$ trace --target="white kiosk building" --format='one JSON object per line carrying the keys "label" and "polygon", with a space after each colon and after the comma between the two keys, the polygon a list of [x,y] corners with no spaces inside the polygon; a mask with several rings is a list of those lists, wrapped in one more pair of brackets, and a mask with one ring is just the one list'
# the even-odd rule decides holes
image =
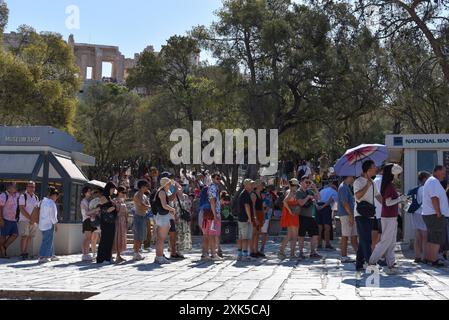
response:
{"label": "white kiosk building", "polygon": [[[389,161],[397,163],[401,163],[404,169],[403,180],[403,192],[406,193],[411,189],[418,185],[418,173],[421,171],[427,171],[431,173],[436,165],[441,165],[445,166],[449,174],[449,134],[423,135],[418,134],[416,135],[386,135],[386,146],[388,147],[390,155]],[[410,218],[407,214],[404,218],[404,241],[412,244],[414,239],[414,234]]]}
{"label": "white kiosk building", "polygon": [[[41,126],[33,127],[10,127],[0,126],[0,192],[4,191],[5,184],[9,182],[18,182],[19,190],[23,190],[27,181],[35,181],[37,187],[36,192],[40,198],[47,195],[49,186],[55,186],[62,193],[58,202],[58,219],[60,223],[55,239],[55,248],[56,254],[73,254],[81,251],[82,235],[82,220],[79,206],[81,191],[88,180],[81,167],[95,165],[95,158],[82,153],[84,147],[75,138],[66,133],[54,128]],[[41,240],[41,234],[37,231],[37,236],[31,244],[30,253],[37,254]],[[8,252],[11,256],[19,254],[20,239],[17,239]]]}

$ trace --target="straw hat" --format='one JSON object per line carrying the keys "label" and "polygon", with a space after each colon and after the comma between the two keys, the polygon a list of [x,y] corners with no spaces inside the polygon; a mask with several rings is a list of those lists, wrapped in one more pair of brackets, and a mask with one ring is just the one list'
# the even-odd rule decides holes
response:
{"label": "straw hat", "polygon": [[250,184],[254,184],[254,181],[250,179],[245,179],[243,183],[244,186],[246,186]]}
{"label": "straw hat", "polygon": [[294,178],[290,180],[289,183],[291,185],[299,186],[300,185],[299,181],[295,178]]}

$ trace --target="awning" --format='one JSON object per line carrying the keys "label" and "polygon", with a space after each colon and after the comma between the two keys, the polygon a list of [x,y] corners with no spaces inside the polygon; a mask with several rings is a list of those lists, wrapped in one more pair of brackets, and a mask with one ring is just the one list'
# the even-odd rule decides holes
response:
{"label": "awning", "polygon": [[87,179],[80,169],[73,163],[71,159],[66,158],[55,154],[56,159],[66,172],[69,176],[71,179],[76,180],[87,182],[88,181]]}
{"label": "awning", "polygon": [[94,180],[93,180],[88,182],[89,185],[103,189],[106,187],[106,183],[100,181]]}
{"label": "awning", "polygon": [[31,175],[34,169],[39,158],[39,154],[0,154],[0,173],[7,174],[29,174]]}

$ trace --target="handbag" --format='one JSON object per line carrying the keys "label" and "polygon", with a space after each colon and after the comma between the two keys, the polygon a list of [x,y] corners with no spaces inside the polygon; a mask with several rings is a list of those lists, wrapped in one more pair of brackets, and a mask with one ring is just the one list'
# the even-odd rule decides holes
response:
{"label": "handbag", "polygon": [[115,224],[117,215],[118,214],[114,214],[114,211],[111,213],[107,211],[109,209],[114,206],[110,206],[107,208],[103,207],[101,210],[101,215],[104,222],[104,223],[109,224]]}
{"label": "handbag", "polygon": [[191,213],[184,209],[182,205],[178,195],[177,196],[177,200],[181,210],[181,216],[180,214],[181,219],[187,222],[191,222]]}
{"label": "handbag", "polygon": [[[357,202],[357,212],[363,217],[368,218],[370,219],[375,217],[376,215],[376,206],[366,201],[360,201],[362,202]],[[374,187],[374,183],[373,186],[373,204],[374,202],[374,194],[375,192]]]}

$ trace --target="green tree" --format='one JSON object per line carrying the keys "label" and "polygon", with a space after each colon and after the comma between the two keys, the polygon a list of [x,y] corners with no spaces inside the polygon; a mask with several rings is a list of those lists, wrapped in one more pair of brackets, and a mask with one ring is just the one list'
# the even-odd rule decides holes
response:
{"label": "green tree", "polygon": [[427,0],[361,0],[357,2],[356,8],[361,15],[361,17],[377,27],[377,33],[380,38],[388,38],[395,34],[399,31],[405,29],[412,28],[419,31],[425,38],[439,64],[447,82],[449,82],[449,42],[448,36],[449,18],[447,14],[449,7],[449,1],[445,0],[439,0],[435,1]]}
{"label": "green tree", "polygon": [[80,104],[76,119],[76,136],[85,145],[86,151],[96,157],[97,162],[96,167],[92,168],[90,172],[92,177],[103,178],[107,176],[115,164],[135,156],[140,152],[138,142],[138,136],[139,132],[136,124],[139,112],[140,100],[136,94],[129,92],[126,88],[113,84],[105,84],[99,83],[88,88],[85,99]]}
{"label": "green tree", "polygon": [[6,3],[2,0],[0,0],[0,41],[2,40],[3,34],[8,22],[9,11]]}
{"label": "green tree", "polygon": [[[60,35],[46,32],[39,34],[29,27],[21,26],[17,34],[19,46],[8,48],[1,53],[5,57],[2,62],[4,67],[0,72],[0,82],[8,86],[4,88],[3,93],[0,97],[0,110],[7,120],[6,124],[13,125],[49,125],[73,132],[72,122],[74,118],[76,110],[77,95],[80,83],[77,77],[78,70],[74,62],[74,56],[72,50],[64,41]],[[18,69],[17,75],[6,70]],[[7,117],[14,113],[14,118]],[[14,99],[10,99],[13,94]]]}
{"label": "green tree", "polygon": [[444,77],[439,64],[434,57],[424,38],[413,29],[404,29],[389,40],[387,44],[390,53],[389,57],[390,71],[389,83],[391,87],[388,106],[391,117],[396,119],[401,126],[398,130],[408,133],[419,133],[426,134],[449,133],[449,85]]}

